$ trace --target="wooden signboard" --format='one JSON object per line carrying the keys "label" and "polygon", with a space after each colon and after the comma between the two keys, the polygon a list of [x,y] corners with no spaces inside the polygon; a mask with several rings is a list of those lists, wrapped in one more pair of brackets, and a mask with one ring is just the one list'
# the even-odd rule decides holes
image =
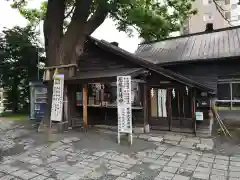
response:
{"label": "wooden signboard", "polygon": [[131,145],[132,143],[132,107],[131,88],[131,76],[118,76],[117,79],[117,96],[118,114],[118,143],[120,143],[120,138],[122,133],[127,134],[128,134],[130,139],[129,138]]}
{"label": "wooden signboard", "polygon": [[51,121],[55,121],[60,122],[62,121],[63,109],[63,100],[64,82],[64,75],[62,74],[58,74],[54,76],[53,93],[52,98],[51,115]]}

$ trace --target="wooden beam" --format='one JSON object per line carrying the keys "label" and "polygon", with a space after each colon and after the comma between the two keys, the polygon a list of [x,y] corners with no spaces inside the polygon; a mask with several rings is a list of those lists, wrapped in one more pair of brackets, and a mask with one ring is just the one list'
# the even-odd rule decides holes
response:
{"label": "wooden beam", "polygon": [[66,65],[60,65],[54,66],[44,67],[45,70],[51,69],[55,69],[66,68],[73,67],[77,67],[77,64],[68,64]]}
{"label": "wooden beam", "polygon": [[148,120],[149,116],[148,114],[149,112],[148,104],[149,98],[148,87],[146,83],[144,84],[143,85],[143,97],[144,95],[143,100],[144,116],[144,131],[146,134],[148,130],[149,131],[148,129],[147,131],[147,128],[149,124]]}
{"label": "wooden beam", "polygon": [[148,83],[147,86],[147,101],[148,111],[147,115],[148,117],[147,116],[148,122],[148,123],[152,123],[150,122],[152,117],[152,112],[151,97],[151,87],[148,86]]}
{"label": "wooden beam", "polygon": [[181,85],[182,84],[172,83],[165,84],[155,83],[157,82],[153,83],[147,82],[148,86],[149,86],[153,88],[159,88],[163,89],[170,88],[181,89],[185,89],[185,86]]}
{"label": "wooden beam", "polygon": [[75,111],[76,100],[75,102],[74,99],[74,98],[76,95],[75,89],[77,88],[73,88],[73,85],[68,84],[68,98],[69,96],[68,101],[68,110],[69,116],[68,127],[71,127],[72,129],[73,125],[73,121],[72,117],[74,113],[72,112]]}
{"label": "wooden beam", "polygon": [[[69,109],[68,104],[69,106],[69,100],[68,91],[69,89],[67,84],[65,84],[64,87],[64,95],[63,99],[64,97],[63,102],[64,102],[63,105],[63,121],[66,122],[68,122],[65,124],[64,125],[64,130],[67,130],[68,129],[69,113]],[[67,127],[66,126],[66,125],[67,124]]]}
{"label": "wooden beam", "polygon": [[182,106],[183,118],[185,118],[185,93],[183,91],[183,97],[182,95],[183,99],[183,101],[182,104],[183,102]]}
{"label": "wooden beam", "polygon": [[178,113],[179,118],[180,116],[180,93],[178,89],[177,92],[177,103]]}
{"label": "wooden beam", "polygon": [[195,89],[192,88],[192,93],[191,91],[192,97],[192,115],[193,127],[193,131],[196,137],[196,120],[195,116],[196,108],[196,100],[195,96],[196,98],[196,93]]}
{"label": "wooden beam", "polygon": [[87,110],[88,98],[88,93],[87,84],[84,84],[83,87],[83,92],[82,90],[83,94],[83,119],[85,130],[88,128],[88,114]]}
{"label": "wooden beam", "polygon": [[172,89],[167,89],[167,95],[168,99],[167,97],[168,101],[168,116],[169,130],[170,132],[172,129],[172,96],[171,92],[172,94]]}

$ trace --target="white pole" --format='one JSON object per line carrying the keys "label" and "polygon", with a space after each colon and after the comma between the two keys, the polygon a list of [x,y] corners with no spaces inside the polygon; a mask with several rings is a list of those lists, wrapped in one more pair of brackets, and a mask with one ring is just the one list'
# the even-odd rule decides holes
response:
{"label": "white pole", "polygon": [[40,76],[39,63],[39,48],[37,48],[37,61],[38,65],[37,66],[38,70],[37,74],[38,72],[37,76],[37,80],[39,80]]}
{"label": "white pole", "polygon": [[232,100],[233,96],[232,91],[232,83],[230,83],[230,100],[231,98],[230,106],[230,110],[232,110],[233,104]]}
{"label": "white pole", "polygon": [[[37,78],[39,81],[40,77],[40,71],[39,62],[40,64],[39,59],[39,54],[40,50],[39,52],[39,47],[37,47],[37,64],[38,62],[37,67],[38,68],[37,72],[38,70],[37,74]],[[38,30],[39,34],[39,38],[40,40],[41,26],[41,19],[39,19],[39,24],[38,28],[40,28]]]}

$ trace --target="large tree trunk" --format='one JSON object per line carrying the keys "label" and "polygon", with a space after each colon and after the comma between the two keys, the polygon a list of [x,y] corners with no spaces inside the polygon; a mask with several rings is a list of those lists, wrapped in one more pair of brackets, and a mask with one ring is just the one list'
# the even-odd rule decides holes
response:
{"label": "large tree trunk", "polygon": [[[77,64],[77,60],[79,56],[83,53],[84,45],[87,36],[91,34],[94,30],[102,24],[108,13],[106,6],[99,6],[96,10],[94,14],[89,18],[91,6],[92,6],[93,0],[86,0],[88,1],[78,0],[76,2],[76,7],[72,17],[71,21],[65,34],[63,32],[64,12],[66,8],[66,0],[48,0],[47,10],[46,15],[44,22],[44,29],[45,45],[47,60],[46,66],[49,67],[51,66],[71,64]],[[48,93],[47,98],[48,98],[46,110],[43,123],[49,126],[51,109],[52,100],[53,82],[51,79],[47,84]]]}
{"label": "large tree trunk", "polygon": [[[58,50],[59,52],[59,47],[63,33],[63,26],[62,26],[64,18],[65,4],[65,0],[48,0],[47,10],[44,22],[44,34],[45,40],[46,60],[46,65],[47,67],[57,65],[58,63],[59,55]],[[40,128],[43,128],[43,124],[48,126],[50,121],[51,107],[52,101],[53,83],[52,78],[51,80],[47,82],[47,101],[45,113],[44,117],[41,123]],[[52,76],[52,73],[50,73],[50,76]]]}
{"label": "large tree trunk", "polygon": [[17,101],[13,101],[12,104],[12,113],[16,113],[18,110],[18,102]]}

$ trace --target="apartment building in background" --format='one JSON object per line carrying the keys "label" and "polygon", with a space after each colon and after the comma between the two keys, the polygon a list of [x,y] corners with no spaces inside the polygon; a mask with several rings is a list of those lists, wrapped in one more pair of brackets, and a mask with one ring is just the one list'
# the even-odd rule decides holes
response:
{"label": "apartment building in background", "polygon": [[240,25],[240,1],[238,0],[230,0],[230,6],[231,10],[230,15],[231,24],[234,26],[236,26]]}
{"label": "apartment building in background", "polygon": [[[193,2],[193,8],[196,8],[198,11],[198,13],[187,20],[184,24],[181,31],[182,34],[188,34],[205,31],[207,23],[208,24],[212,24],[213,28],[214,29],[218,29],[227,27],[240,25],[240,9],[239,0],[215,0],[219,5],[221,8],[218,9],[223,9],[222,14],[217,10],[215,3],[211,0],[195,0],[195,2]],[[226,18],[230,21],[230,25],[222,16],[223,15]]]}

